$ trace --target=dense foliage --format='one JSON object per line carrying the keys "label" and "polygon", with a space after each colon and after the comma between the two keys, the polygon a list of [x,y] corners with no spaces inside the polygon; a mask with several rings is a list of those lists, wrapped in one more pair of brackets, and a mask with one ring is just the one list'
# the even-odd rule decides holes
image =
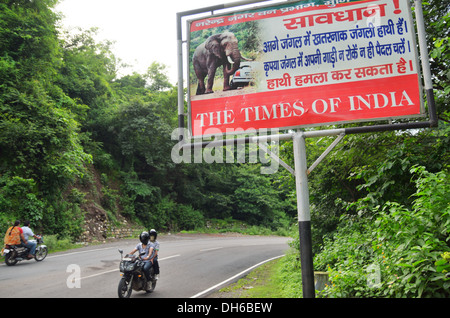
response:
{"label": "dense foliage", "polygon": [[[346,215],[342,217],[337,231],[327,238],[323,249],[316,257],[316,267],[329,272],[331,284],[323,294],[341,297],[448,297],[450,285],[448,274],[450,267],[449,248],[450,228],[450,208],[448,195],[450,191],[450,179],[447,173],[441,172],[435,174],[427,172],[424,168],[415,166],[411,170],[414,175],[413,180],[417,189],[413,196],[413,203],[411,207],[394,202],[387,202],[366,212],[371,216]],[[363,212],[367,205],[361,201]]]}
{"label": "dense foliage", "polygon": [[[295,223],[296,211],[295,183],[291,174],[281,167],[276,174],[261,174],[261,158],[251,161],[252,146],[246,146],[245,158],[235,157],[234,163],[195,162],[194,154],[190,163],[173,163],[171,156],[173,146],[172,133],[177,126],[177,88],[170,83],[164,72],[166,67],[154,61],[145,74],[117,75],[121,65],[111,50],[113,43],[94,41],[96,29],[67,32],[58,28],[59,15],[52,10],[57,0],[0,0],[0,230],[4,232],[7,226],[16,219],[30,219],[36,230],[76,240],[82,233],[89,206],[106,212],[111,223],[122,217],[147,227],[170,231],[199,229],[213,223],[241,221],[252,226],[265,226],[272,234]],[[432,129],[347,136],[309,176],[313,239],[316,269],[330,271],[331,286],[323,295],[337,297],[392,297],[449,296],[450,238],[449,184],[450,80],[449,6],[446,2],[428,1],[424,6],[440,127]],[[283,262],[282,276],[291,296],[300,296],[297,254],[290,254]],[[308,162],[312,163],[334,140],[331,136],[318,139],[307,139]],[[278,145],[279,156],[293,167],[292,142],[283,142]],[[255,49],[253,40],[240,49],[248,56]],[[252,24],[244,28],[234,27],[233,32],[251,33]],[[292,245],[298,248],[298,238]],[[229,155],[230,148],[222,156]]]}

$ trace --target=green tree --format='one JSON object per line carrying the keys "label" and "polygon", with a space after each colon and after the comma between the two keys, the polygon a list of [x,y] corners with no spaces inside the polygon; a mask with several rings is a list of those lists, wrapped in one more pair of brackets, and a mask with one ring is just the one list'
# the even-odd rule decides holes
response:
{"label": "green tree", "polygon": [[111,50],[113,42],[107,41],[96,43],[94,37],[98,31],[97,27],[87,30],[77,29],[77,32],[64,32],[61,42],[63,57],[63,64],[59,71],[57,82],[58,86],[77,104],[77,108],[71,111],[78,115],[78,120],[82,123],[85,129],[90,125],[96,125],[106,110],[111,108],[110,102],[113,96],[113,91],[111,87],[111,83],[116,76],[117,68],[117,61]]}
{"label": "green tree", "polygon": [[149,83],[149,89],[152,91],[161,91],[163,90],[172,88],[172,86],[167,75],[165,71],[166,71],[167,66],[163,64],[157,62],[153,62],[149,67],[145,76],[148,79]]}
{"label": "green tree", "polygon": [[14,175],[39,180],[39,185],[48,191],[56,184],[72,180],[83,173],[83,163],[91,159],[84,153],[78,138],[78,124],[70,110],[75,103],[54,84],[54,78],[60,65],[61,55],[55,24],[57,17],[50,8],[54,1],[10,1],[9,4],[0,3],[0,34],[0,72],[6,79],[0,87],[0,147],[2,155],[0,162],[0,169]]}
{"label": "green tree", "polygon": [[2,188],[3,206],[11,217],[26,218],[46,224],[44,214],[53,198],[67,186],[85,173],[85,165],[91,161],[91,156],[84,152],[79,136],[79,124],[74,111],[78,109],[77,103],[64,93],[55,81],[62,63],[62,52],[58,38],[58,33],[55,25],[59,17],[51,10],[56,1],[46,0],[34,1],[4,1],[0,3],[0,76],[0,172]]}
{"label": "green tree", "polygon": [[254,225],[263,225],[270,228],[275,229],[282,227],[288,227],[293,219],[289,218],[287,212],[288,206],[281,198],[281,194],[277,191],[268,177],[260,174],[260,165],[254,165],[252,166],[241,166],[237,172],[236,179],[234,183],[235,190],[232,196],[235,208],[233,215],[236,219],[242,220]]}

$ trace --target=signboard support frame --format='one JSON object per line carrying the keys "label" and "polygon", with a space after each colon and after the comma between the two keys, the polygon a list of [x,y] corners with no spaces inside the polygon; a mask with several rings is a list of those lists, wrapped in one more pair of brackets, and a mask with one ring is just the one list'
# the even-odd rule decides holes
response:
{"label": "signboard support frame", "polygon": [[[293,139],[295,170],[287,169],[295,174],[300,245],[303,292],[303,298],[315,298],[315,292],[312,248],[310,206],[309,201],[308,175],[320,162],[342,139],[345,135],[350,134],[370,133],[401,130],[431,128],[438,126],[438,122],[434,97],[426,38],[422,5],[421,0],[414,0],[416,11],[416,21],[424,84],[428,106],[429,120],[415,122],[334,129],[290,132],[283,134],[225,139],[203,142],[188,142],[186,137],[185,122],[183,77],[182,28],[182,18],[186,16],[255,3],[266,2],[270,0],[249,0],[177,13],[178,86],[179,139],[180,143],[176,146],[181,150],[187,150],[196,148],[217,147],[245,143],[254,143],[285,140]],[[317,161],[307,170],[305,138],[320,137],[324,136],[339,136]]]}

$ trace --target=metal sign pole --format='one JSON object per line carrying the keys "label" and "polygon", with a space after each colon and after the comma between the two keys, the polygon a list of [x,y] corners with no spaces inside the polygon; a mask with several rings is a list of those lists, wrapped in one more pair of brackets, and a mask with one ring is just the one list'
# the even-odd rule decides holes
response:
{"label": "metal sign pole", "polygon": [[301,271],[302,275],[303,297],[306,298],[315,298],[314,276],[312,248],[311,227],[308,181],[307,176],[306,148],[305,143],[305,137],[303,132],[294,134],[293,141],[295,168],[295,174],[297,201],[298,213],[298,218],[300,245]]}

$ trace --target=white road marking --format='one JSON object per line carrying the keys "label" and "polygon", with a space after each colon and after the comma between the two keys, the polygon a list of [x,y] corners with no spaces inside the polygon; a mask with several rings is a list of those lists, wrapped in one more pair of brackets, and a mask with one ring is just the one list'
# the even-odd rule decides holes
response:
{"label": "white road marking", "polygon": [[221,249],[224,247],[214,247],[216,248],[203,249],[199,251],[201,252],[209,251]]}
{"label": "white road marking", "polygon": [[67,253],[56,255],[47,256],[47,259],[61,257],[78,254],[91,252],[98,251],[113,249],[117,248],[115,247],[109,247],[107,248],[96,249],[90,250],[82,251]]}

